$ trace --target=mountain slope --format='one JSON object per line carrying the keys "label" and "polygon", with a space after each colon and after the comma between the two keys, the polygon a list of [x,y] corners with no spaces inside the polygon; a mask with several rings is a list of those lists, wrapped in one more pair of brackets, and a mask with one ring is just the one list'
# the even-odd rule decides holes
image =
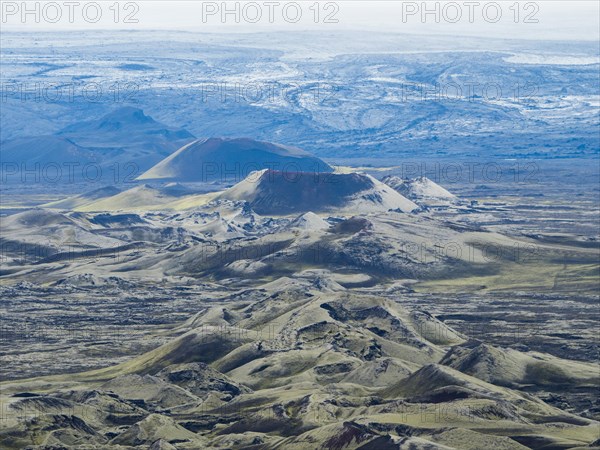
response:
{"label": "mountain slope", "polygon": [[332,168],[322,160],[298,148],[243,138],[211,138],[200,139],[186,145],[137,178],[141,180],[154,179],[165,179],[181,181],[206,181],[215,180],[224,181],[229,180],[240,181],[253,171],[269,168],[289,172],[332,172]]}
{"label": "mountain slope", "polygon": [[75,258],[80,252],[98,250],[116,249],[123,244],[120,240],[95,234],[85,227],[85,224],[51,210],[35,209],[1,218],[0,225],[2,232],[0,239],[0,245],[3,251],[4,260],[3,268],[7,267],[12,260],[21,261],[38,262],[52,257],[57,254],[63,254],[70,258]]}
{"label": "mountain slope", "polygon": [[[120,445],[129,448],[145,448],[161,439],[173,448],[356,449],[464,449],[589,448],[597,438],[598,422],[560,410],[527,393],[492,384],[439,363],[446,347],[459,345],[465,340],[454,330],[427,313],[403,307],[395,300],[343,291],[334,292],[317,280],[294,280],[287,278],[228,294],[220,304],[210,305],[177,328],[177,336],[156,348],[121,364],[86,372],[2,383],[2,400],[7,402],[5,427],[0,433],[3,448],[24,448],[31,434],[62,447],[74,442],[90,442],[98,448]],[[27,411],[35,411],[39,417],[28,421]]]}
{"label": "mountain slope", "polygon": [[416,204],[399,194],[389,187],[368,175],[359,173],[343,174],[326,174],[302,173],[292,174],[268,169],[249,175],[246,179],[224,192],[218,198],[248,202],[254,211],[260,214],[288,214],[305,212],[336,211],[348,211],[366,213],[387,211],[391,209],[397,209],[403,212],[410,212],[417,208]]}
{"label": "mountain slope", "polygon": [[99,211],[130,210],[156,209],[177,201],[185,194],[185,191],[179,191],[168,187],[160,188],[151,186],[147,184],[143,184],[132,188],[109,197],[100,198],[96,201],[87,203],[77,208],[80,211]]}
{"label": "mountain slope", "polygon": [[500,348],[481,343],[475,343],[454,347],[440,362],[464,373],[497,385],[512,387],[522,385],[532,384],[540,386],[561,386],[564,390],[566,386],[572,387],[586,385],[597,386],[600,379],[597,365],[573,361],[566,365],[559,359],[550,355],[532,352],[522,353],[510,348]]}
{"label": "mountain slope", "polygon": [[102,199],[114,196],[120,193],[121,190],[113,186],[106,186],[95,190],[61,200],[41,205],[45,208],[65,210],[70,210],[82,207]]}
{"label": "mountain slope", "polygon": [[441,200],[451,201],[456,199],[456,196],[448,191],[443,187],[424,176],[413,179],[405,179],[395,176],[386,176],[381,181],[391,187],[402,195],[414,201]]}

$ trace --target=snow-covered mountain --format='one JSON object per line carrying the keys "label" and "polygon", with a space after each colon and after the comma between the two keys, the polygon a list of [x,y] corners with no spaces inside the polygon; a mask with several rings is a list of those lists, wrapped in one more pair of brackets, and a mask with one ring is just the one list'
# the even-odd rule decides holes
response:
{"label": "snow-covered mountain", "polygon": [[[474,38],[449,39],[445,37],[383,32],[360,33],[329,29],[325,31],[286,31],[232,35],[225,33],[208,36],[192,33],[138,30],[116,34],[110,30],[88,34],[49,33],[44,40],[3,30],[6,42],[2,47],[3,79],[7,86],[23,83],[24,87],[63,85],[63,100],[75,86],[73,101],[41,101],[37,92],[3,91],[1,141],[40,134],[50,135],[76,118],[101,115],[115,102],[115,83],[124,90],[119,100],[138,107],[169,124],[184,127],[196,136],[244,136],[296,145],[320,157],[353,158],[440,155],[503,157],[578,157],[598,155],[598,46],[594,40],[576,43],[563,41]],[[104,89],[97,103],[82,95],[79,82],[90,78]],[[34,70],[51,53],[60,70]],[[304,42],[313,42],[308,52]]]}

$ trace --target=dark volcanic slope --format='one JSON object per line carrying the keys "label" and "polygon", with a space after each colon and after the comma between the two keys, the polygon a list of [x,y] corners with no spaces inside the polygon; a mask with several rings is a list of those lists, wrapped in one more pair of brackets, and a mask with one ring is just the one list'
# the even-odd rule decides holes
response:
{"label": "dark volcanic slope", "polygon": [[220,197],[225,199],[247,201],[257,214],[285,214],[310,211],[316,212],[320,211],[351,210],[366,212],[386,211],[390,209],[398,209],[404,212],[412,211],[417,207],[414,203],[369,175],[357,173],[346,174],[308,173],[291,173],[280,171],[267,170],[260,172],[256,172],[224,193]]}

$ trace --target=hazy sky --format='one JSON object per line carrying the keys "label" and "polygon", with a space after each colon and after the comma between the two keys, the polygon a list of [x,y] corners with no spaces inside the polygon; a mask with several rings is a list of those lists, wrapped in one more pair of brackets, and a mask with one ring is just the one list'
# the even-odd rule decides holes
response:
{"label": "hazy sky", "polygon": [[[270,30],[314,30],[331,31],[347,29],[359,29],[426,34],[442,34],[537,39],[600,40],[600,1],[495,1],[418,2],[404,1],[303,1],[289,2],[284,0],[211,2],[193,1],[103,1],[91,2],[78,0],[78,5],[70,6],[68,1],[42,2],[2,1],[1,28],[6,31],[13,30],[117,29],[179,29],[203,32],[260,32]],[[24,9],[30,11],[24,15]]]}

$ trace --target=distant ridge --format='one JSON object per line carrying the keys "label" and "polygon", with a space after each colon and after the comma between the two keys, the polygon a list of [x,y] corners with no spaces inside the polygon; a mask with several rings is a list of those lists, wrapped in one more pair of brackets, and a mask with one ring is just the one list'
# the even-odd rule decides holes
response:
{"label": "distant ridge", "polygon": [[[97,167],[104,168],[102,179],[93,178],[95,182],[103,181],[108,182],[130,181],[137,176],[194,138],[187,130],[162,124],[135,107],[123,107],[112,111],[97,119],[75,122],[53,135],[27,136],[4,142],[0,151],[0,156],[3,162],[3,170],[13,170],[23,167],[30,168],[39,163],[38,173],[45,174],[51,166],[50,175],[37,177],[51,181],[66,181],[95,176],[100,172]],[[16,181],[22,178],[18,172],[6,179]],[[86,165],[93,165],[94,169],[86,170]]]}
{"label": "distant ridge", "polygon": [[113,131],[122,129],[128,126],[136,126],[161,125],[151,117],[144,114],[143,110],[133,107],[125,106],[109,113],[96,120],[80,122],[70,125],[63,129],[59,134],[69,134],[75,132],[88,131],[109,130]]}

